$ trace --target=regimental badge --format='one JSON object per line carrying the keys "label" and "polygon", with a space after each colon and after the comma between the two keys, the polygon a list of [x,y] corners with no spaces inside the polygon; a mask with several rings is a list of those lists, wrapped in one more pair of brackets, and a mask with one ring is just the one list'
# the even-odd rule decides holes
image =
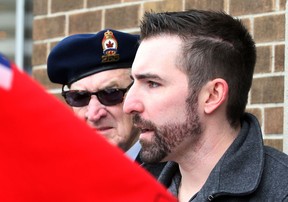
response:
{"label": "regimental badge", "polygon": [[119,60],[120,58],[119,54],[117,54],[118,43],[115,37],[114,36],[113,32],[109,30],[107,30],[104,34],[104,36],[102,40],[102,44],[103,52],[104,55],[102,55],[102,63],[113,62],[115,62]]}

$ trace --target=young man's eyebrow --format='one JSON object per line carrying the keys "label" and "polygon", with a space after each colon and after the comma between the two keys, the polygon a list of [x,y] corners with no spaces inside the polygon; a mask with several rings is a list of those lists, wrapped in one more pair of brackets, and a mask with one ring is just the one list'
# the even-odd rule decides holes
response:
{"label": "young man's eyebrow", "polygon": [[132,78],[132,79],[136,78],[138,80],[149,79],[153,79],[162,80],[159,76],[155,74],[151,74],[147,73],[148,74],[137,74],[133,77]]}

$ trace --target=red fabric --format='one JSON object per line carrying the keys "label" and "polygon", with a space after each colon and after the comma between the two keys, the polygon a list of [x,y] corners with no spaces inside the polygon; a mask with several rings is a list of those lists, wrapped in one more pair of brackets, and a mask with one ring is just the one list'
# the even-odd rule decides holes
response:
{"label": "red fabric", "polygon": [[11,202],[20,202],[24,201],[35,202],[75,201],[84,202],[97,201],[110,202],[136,202],[170,202],[177,201],[170,194],[147,173],[135,163],[126,158],[120,150],[106,142],[104,138],[94,132],[75,116],[68,107],[49,94],[26,74],[21,72],[12,63],[13,79],[12,88],[8,91],[0,87],[0,201]]}

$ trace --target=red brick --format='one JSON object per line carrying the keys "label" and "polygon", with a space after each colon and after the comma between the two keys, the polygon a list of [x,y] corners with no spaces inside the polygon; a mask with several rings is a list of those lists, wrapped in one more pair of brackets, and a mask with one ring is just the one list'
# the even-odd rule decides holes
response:
{"label": "red brick", "polygon": [[255,0],[230,0],[230,14],[234,16],[246,15],[251,14],[262,13],[269,12],[273,10],[273,2],[270,0],[263,0],[259,1]]}
{"label": "red brick", "polygon": [[275,77],[255,78],[254,78],[252,87],[251,92],[251,104],[255,104],[274,103],[283,103],[284,99],[284,77],[282,76],[273,76]]}
{"label": "red brick", "polygon": [[275,47],[275,71],[278,72],[282,72],[284,71],[284,67],[285,53],[285,45],[278,45],[276,46]]}
{"label": "red brick", "polygon": [[280,0],[280,7],[279,5],[280,9],[281,10],[285,10],[286,6],[286,0]]}
{"label": "red brick", "polygon": [[255,68],[255,73],[266,73],[271,72],[272,58],[272,50],[271,46],[260,46],[262,47],[257,47],[257,60]]}
{"label": "red brick", "polygon": [[284,41],[285,37],[285,16],[286,15],[283,14],[279,15],[273,15],[260,17],[256,17],[254,23],[254,38],[256,42],[265,42],[280,41]]}
{"label": "red brick", "polygon": [[185,3],[185,9],[193,9],[210,10],[224,10],[224,0],[186,0]]}
{"label": "red brick", "polygon": [[57,37],[64,36],[65,30],[65,16],[59,16],[55,17],[51,17],[40,19],[34,19],[33,26],[33,39],[36,40],[42,40]]}
{"label": "red brick", "polygon": [[34,16],[40,15],[44,15],[48,13],[48,0],[33,0],[33,12]]}
{"label": "red brick", "polygon": [[281,107],[276,107],[274,108],[266,108],[264,113],[265,115],[265,126],[264,133],[267,134],[282,134],[283,132],[283,108]]}
{"label": "red brick", "polygon": [[51,0],[51,11],[52,13],[65,11],[69,11],[77,9],[83,8],[84,5],[83,0],[55,0]]}
{"label": "red brick", "polygon": [[123,7],[119,8],[107,9],[105,13],[105,26],[106,28],[121,29],[138,27],[139,26],[138,24],[139,12],[140,8],[137,4],[136,6],[131,6]]}
{"label": "red brick", "polygon": [[34,66],[44,64],[46,64],[47,54],[47,44],[45,43],[41,43],[43,44],[33,44],[32,62],[33,67]]}
{"label": "red brick", "polygon": [[78,33],[95,32],[99,31],[101,28],[101,11],[91,11],[93,12],[88,12],[77,14],[71,15],[69,18],[69,35]]}
{"label": "red brick", "polygon": [[[139,2],[139,0],[122,0],[122,2]],[[96,0],[96,1],[97,1],[98,0]],[[178,0],[176,0],[176,1],[177,1]]]}
{"label": "red brick", "polygon": [[182,9],[182,0],[165,0],[167,1],[155,2],[145,2],[144,7],[144,11],[149,11],[153,10],[155,12],[175,11],[183,10]]}
{"label": "red brick", "polygon": [[108,5],[114,4],[121,3],[121,0],[87,0],[87,6],[88,8],[93,7],[103,6]]}

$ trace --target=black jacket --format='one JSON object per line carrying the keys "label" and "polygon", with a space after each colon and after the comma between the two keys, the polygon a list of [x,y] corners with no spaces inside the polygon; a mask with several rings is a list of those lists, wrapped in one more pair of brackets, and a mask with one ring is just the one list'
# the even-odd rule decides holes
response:
{"label": "black jacket", "polygon": [[[246,114],[242,124],[242,128],[238,136],[213,169],[204,185],[196,195],[191,197],[190,201],[235,201],[239,202],[246,201],[273,202],[288,201],[288,156],[285,154],[267,146],[263,146],[263,140],[261,130],[258,122],[256,118],[250,114]],[[148,171],[155,174],[159,181],[163,184],[176,196],[178,195],[178,189],[181,179],[181,175],[177,164],[173,162],[168,162],[165,166],[161,165],[152,165],[142,164]]]}

